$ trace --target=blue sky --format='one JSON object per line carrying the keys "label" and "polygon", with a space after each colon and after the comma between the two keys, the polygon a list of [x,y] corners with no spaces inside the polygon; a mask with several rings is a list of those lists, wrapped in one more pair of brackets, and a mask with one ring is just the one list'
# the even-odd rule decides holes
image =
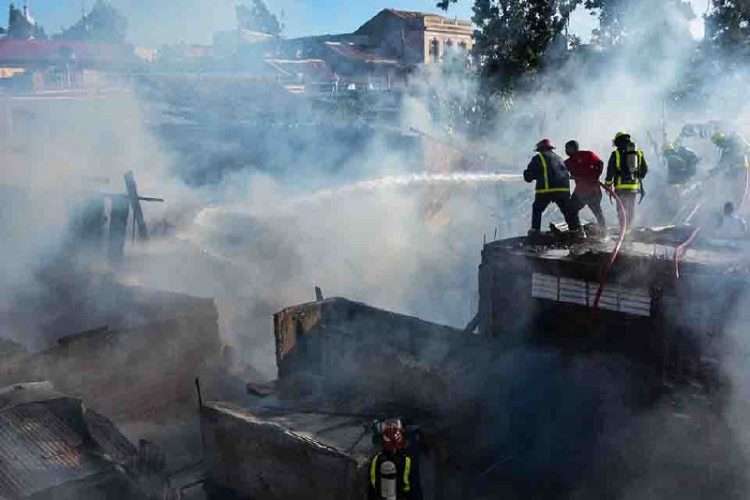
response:
{"label": "blue sky", "polygon": [[[164,42],[183,41],[191,43],[209,43],[215,31],[231,28],[234,24],[234,6],[237,0],[109,0],[127,15],[130,21],[130,38],[135,44],[156,46]],[[350,32],[380,10],[387,7],[415,10],[438,12],[435,6],[437,0],[265,0],[272,11],[283,12],[288,36],[329,33]],[[82,7],[91,6],[95,0],[28,0],[33,14],[49,33],[58,32],[60,27],[72,24],[80,15]],[[461,0],[448,11],[450,16],[470,18],[473,0]],[[586,14],[576,16],[573,23],[574,31],[586,34],[596,23]],[[699,14],[705,12],[707,0],[691,0]],[[0,0],[0,7],[5,13],[10,0]],[[17,5],[24,0],[16,0]]]}

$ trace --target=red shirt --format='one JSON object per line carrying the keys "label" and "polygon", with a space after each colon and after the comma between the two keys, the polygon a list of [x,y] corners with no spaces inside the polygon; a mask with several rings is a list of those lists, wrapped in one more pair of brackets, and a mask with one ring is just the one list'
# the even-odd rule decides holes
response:
{"label": "red shirt", "polygon": [[599,179],[603,171],[603,162],[596,154],[590,151],[584,151],[583,150],[575,153],[565,160],[565,164],[576,183],[575,192],[582,194],[590,194],[600,192]]}

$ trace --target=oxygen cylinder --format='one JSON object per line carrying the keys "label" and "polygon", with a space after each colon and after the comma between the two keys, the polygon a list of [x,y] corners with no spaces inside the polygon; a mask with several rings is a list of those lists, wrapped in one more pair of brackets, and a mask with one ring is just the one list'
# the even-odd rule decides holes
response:
{"label": "oxygen cylinder", "polygon": [[389,460],[381,462],[380,471],[380,486],[381,498],[385,500],[397,500],[397,469],[395,463]]}
{"label": "oxygen cylinder", "polygon": [[634,144],[628,144],[627,150],[625,156],[625,169],[629,174],[631,178],[635,178],[638,171],[639,164],[638,166],[639,159],[637,151]]}

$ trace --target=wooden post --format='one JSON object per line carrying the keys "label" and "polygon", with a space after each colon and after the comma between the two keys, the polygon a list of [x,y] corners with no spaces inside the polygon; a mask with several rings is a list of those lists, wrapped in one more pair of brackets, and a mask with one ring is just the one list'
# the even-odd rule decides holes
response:
{"label": "wooden post", "polygon": [[142,241],[149,241],[148,232],[142,210],[133,171],[129,171],[124,176],[127,193],[133,211],[134,219],[134,225],[137,227],[138,235]]}
{"label": "wooden post", "polygon": [[125,243],[127,238],[127,226],[130,210],[130,205],[127,197],[112,197],[110,205],[110,214],[108,254],[110,263],[117,264],[123,260]]}
{"label": "wooden post", "polygon": [[201,460],[205,459],[206,442],[202,419],[203,419],[203,400],[199,377],[198,379],[196,376],[195,383],[198,401],[199,412],[198,414],[200,430],[201,448]]}

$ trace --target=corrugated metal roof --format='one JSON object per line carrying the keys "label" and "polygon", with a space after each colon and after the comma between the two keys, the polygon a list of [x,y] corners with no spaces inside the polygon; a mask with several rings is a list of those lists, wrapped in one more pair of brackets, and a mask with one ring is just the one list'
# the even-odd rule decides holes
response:
{"label": "corrugated metal roof", "polygon": [[91,454],[85,453],[83,438],[42,403],[35,403],[15,407],[0,413],[0,498],[23,498],[68,482],[83,479],[105,471],[109,468],[109,463]]}
{"label": "corrugated metal roof", "polygon": [[354,44],[349,43],[331,42],[326,42],[324,45],[339,56],[360,61],[362,62],[374,64],[386,64],[395,65],[399,64],[397,60],[383,56],[376,52]]}

